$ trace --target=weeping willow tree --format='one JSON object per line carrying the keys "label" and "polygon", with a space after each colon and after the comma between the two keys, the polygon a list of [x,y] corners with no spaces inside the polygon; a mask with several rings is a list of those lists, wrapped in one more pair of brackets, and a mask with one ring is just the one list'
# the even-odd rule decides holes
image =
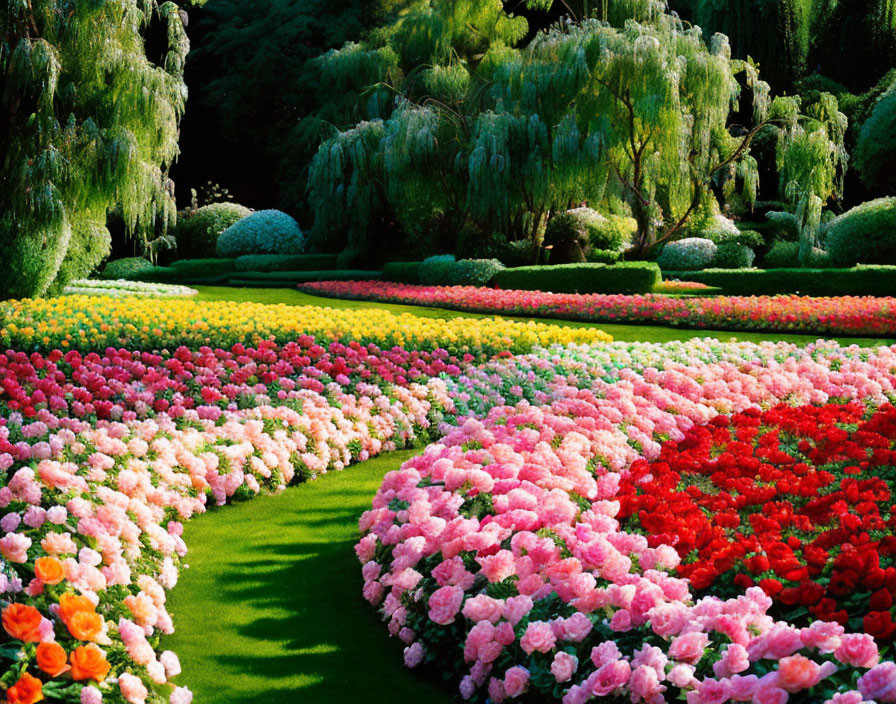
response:
{"label": "weeping willow tree", "polygon": [[[691,218],[718,208],[727,196],[750,203],[755,199],[758,179],[756,162],[748,153],[752,138],[763,126],[775,124],[789,196],[810,223],[816,197],[824,201],[837,191],[836,185],[826,188],[819,175],[837,169],[837,138],[842,143],[841,115],[830,102],[814,116],[801,115],[796,99],[777,98],[773,112],[769,89],[752,62],[732,60],[726,37],[717,35],[707,44],[699,28],[687,26],[658,3],[647,0],[636,5],[636,21],[608,23],[596,19],[565,23],[535,37],[524,50],[492,45],[466,83],[444,76],[442,98],[427,97],[415,103],[406,94],[388,119],[379,121],[375,138],[372,127],[342,132],[323,144],[311,167],[310,199],[325,230],[336,220],[358,237],[371,227],[371,215],[388,210],[396,221],[417,202],[451,214],[456,227],[466,220],[484,234],[499,232],[511,240],[524,236],[538,242],[550,213],[582,203],[631,213],[638,224],[634,253],[643,255],[681,232]],[[828,151],[804,148],[806,140],[820,139],[823,132]]]}
{"label": "weeping willow tree", "polygon": [[[152,0],[34,0],[9,2],[0,18],[0,74],[2,78],[0,125],[0,239],[5,265],[0,276],[0,297],[39,296],[55,284],[60,271],[64,277],[77,275],[104,250],[108,252],[107,212],[117,206],[129,231],[151,238],[176,215],[167,170],[177,153],[178,124],[187,94],[181,77],[188,46],[179,9],[171,1],[159,6]],[[147,57],[144,35],[153,20],[164,25],[164,48],[156,64]]]}
{"label": "weeping willow tree", "polygon": [[702,28],[707,39],[718,32],[728,36],[734,58],[745,59],[749,57],[758,63],[763,77],[776,91],[789,90],[806,71],[814,0],[697,0],[694,7],[694,21]]}

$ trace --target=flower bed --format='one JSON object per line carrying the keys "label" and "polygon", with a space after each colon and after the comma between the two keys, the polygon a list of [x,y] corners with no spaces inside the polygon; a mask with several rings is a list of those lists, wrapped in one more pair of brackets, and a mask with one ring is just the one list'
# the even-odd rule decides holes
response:
{"label": "flower bed", "polygon": [[893,488],[896,484],[896,408],[888,404],[870,411],[858,403],[805,407],[779,406],[764,412],[753,409],[729,417],[719,416],[705,426],[693,428],[681,441],[668,441],[655,461],[638,460],[632,465],[619,494],[624,528],[650,535],[650,544],[673,544],[682,561],[677,574],[688,577],[693,588],[718,595],[733,595],[757,583],[776,603],[776,613],[791,623],[805,622],[809,616],[860,629],[884,643],[892,641],[896,628],[893,622],[893,596],[896,591],[896,516],[891,514]]}
{"label": "flower bed", "polygon": [[74,281],[65,288],[63,294],[68,295],[98,295],[120,297],[152,297],[156,298],[171,297],[187,297],[197,295],[198,290],[180,285],[139,282],[120,279],[116,280],[101,280],[81,279]]}
{"label": "flower bed", "polygon": [[434,287],[371,281],[367,282],[320,282],[300,285],[301,290],[319,295],[358,300],[369,300],[447,308],[475,312],[519,316],[536,316],[610,323],[650,323],[692,328],[719,328],[748,331],[802,332],[823,335],[896,336],[896,298],[852,297],[816,298],[793,296],[769,296],[737,297],[729,296],[677,298],[653,294],[637,295],[564,294],[469,287]]}
{"label": "flower bed", "polygon": [[[612,517],[620,474],[641,457],[656,459],[665,440],[678,440],[716,415],[779,402],[814,403],[859,399],[878,407],[895,398],[896,349],[842,350],[835,345],[720,345],[709,340],[663,346],[611,344],[556,347],[525,355],[500,354],[491,359],[332,342],[324,349],[308,334],[289,344],[151,353],[109,349],[104,354],[12,352],[0,356],[0,586],[2,687],[11,704],[40,701],[187,704],[192,694],[172,681],[181,669],[173,652],[159,652],[159,637],[173,628],[164,602],[187,547],[181,538],[183,522],[208,507],[275,489],[389,450],[445,434],[445,440],[389,476],[363,526],[371,531],[358,550],[375,558],[364,568],[367,598],[406,609],[387,613],[391,630],[410,641],[407,661],[441,657],[469,694],[481,684],[501,698],[525,689],[546,698],[582,697],[589,674],[571,664],[585,647],[576,640],[586,627],[570,600],[606,594],[604,607],[628,610],[633,629],[618,629],[625,615],[605,624],[592,610],[590,631],[615,640],[627,657],[638,637],[678,660],[682,678],[690,666],[638,621],[658,588],[693,619],[700,609],[719,621],[712,607],[685,603],[686,582],[658,569],[678,562],[676,550],[619,531]],[[473,621],[447,621],[459,593],[436,590],[466,584],[457,607],[468,612],[491,605],[473,592],[507,603],[518,627],[563,616],[566,657],[545,649],[547,630],[538,625],[497,652]],[[765,629],[766,596],[758,589],[724,607]],[[853,665],[835,676],[868,690],[889,672],[885,663],[861,676]],[[873,643],[839,637],[870,663]],[[815,655],[822,671],[796,658],[791,668],[827,675],[830,667]],[[501,671],[500,685],[478,681],[493,661]],[[657,651],[646,649],[628,667],[659,663]],[[510,565],[506,553],[514,553],[512,573],[494,581]],[[460,642],[477,655],[465,663]],[[623,658],[613,658],[612,672],[624,670]],[[572,559],[593,560],[577,572]],[[409,598],[417,588],[425,595],[420,603]],[[719,640],[709,620],[703,631]],[[590,587],[588,569],[599,573]],[[593,567],[602,553],[607,564]]]}
{"label": "flower bed", "polygon": [[[617,520],[621,487],[634,463],[659,457],[664,441],[685,441],[688,433],[722,413],[736,413],[752,407],[857,400],[880,406],[894,399],[896,349],[856,355],[825,345],[799,353],[782,346],[709,346],[699,343],[668,348],[633,346],[614,359],[612,350],[573,350],[544,357],[493,361],[480,370],[469,370],[448,385],[472,407],[481,399],[501,400],[481,388],[484,379],[512,392],[528,379],[538,383],[538,405],[494,406],[480,421],[470,418],[421,455],[386,477],[372,507],[359,521],[363,536],[356,548],[365,579],[364,596],[377,607],[392,634],[406,642],[405,661],[412,667],[428,662],[455,678],[465,699],[581,702],[608,696],[639,702],[663,702],[686,696],[688,703],[742,701],[784,703],[794,694],[813,702],[896,702],[896,664],[883,661],[872,636],[820,621],[800,629],[773,618],[774,601],[758,586],[727,600],[713,596],[696,601],[686,580],[674,575],[682,559],[673,547],[621,529]],[[540,378],[538,371],[563,360],[566,373]],[[625,357],[644,351],[642,368],[625,368]]]}
{"label": "flower bed", "polygon": [[254,345],[268,338],[284,344],[306,335],[323,344],[335,341],[419,350],[447,349],[452,354],[488,355],[505,351],[524,352],[538,345],[610,341],[611,337],[598,330],[573,328],[493,319],[429,319],[406,314],[395,315],[383,310],[338,310],[326,308],[216,301],[113,299],[84,296],[69,296],[58,298],[0,302],[0,345],[14,349],[48,351],[58,348],[94,350],[115,347],[134,349],[176,348],[182,345],[228,347],[238,343]]}

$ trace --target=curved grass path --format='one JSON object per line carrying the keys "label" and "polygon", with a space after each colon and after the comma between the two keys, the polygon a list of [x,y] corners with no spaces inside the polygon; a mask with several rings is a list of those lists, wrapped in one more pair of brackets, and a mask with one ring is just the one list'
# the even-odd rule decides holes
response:
{"label": "curved grass path", "polygon": [[362,597],[360,570],[353,549],[357,536],[357,519],[369,505],[385,474],[417,452],[401,450],[287,489],[278,495],[268,495],[211,511],[187,522],[185,532],[189,566],[168,599],[177,632],[163,640],[163,647],[178,653],[184,672],[175,681],[194,690],[196,704],[311,704],[423,702],[427,704],[448,704],[453,700],[446,693],[403,667],[401,643],[391,638]]}

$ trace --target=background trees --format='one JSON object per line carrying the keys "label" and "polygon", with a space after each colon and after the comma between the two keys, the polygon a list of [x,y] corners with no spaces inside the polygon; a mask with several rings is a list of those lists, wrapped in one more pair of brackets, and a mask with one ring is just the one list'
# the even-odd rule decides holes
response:
{"label": "background trees", "polygon": [[[0,297],[36,296],[92,269],[109,252],[108,211],[117,207],[127,230],[149,239],[174,216],[175,211],[168,169],[178,152],[178,123],[187,93],[181,77],[188,44],[178,7],[170,1],[159,6],[150,1],[36,0],[8,3],[0,19],[0,104],[0,245],[5,261],[0,276]],[[147,54],[144,37],[154,20],[160,25]]]}

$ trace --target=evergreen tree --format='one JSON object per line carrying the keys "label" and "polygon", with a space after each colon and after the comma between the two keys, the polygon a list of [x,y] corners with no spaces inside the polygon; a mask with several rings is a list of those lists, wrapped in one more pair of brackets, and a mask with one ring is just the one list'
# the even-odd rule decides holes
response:
{"label": "evergreen tree", "polygon": [[[157,222],[163,228],[175,215],[168,169],[178,152],[178,122],[184,107],[185,88],[181,78],[188,46],[179,8],[169,1],[158,7],[152,0],[35,0],[8,3],[0,21],[0,73],[3,87],[0,103],[0,243],[5,263],[0,279],[0,297],[40,296],[54,283],[61,268],[64,275],[78,275],[81,265],[61,266],[65,258],[96,261],[96,248],[108,250],[107,211],[119,205],[127,229],[154,238]],[[147,58],[144,36],[153,18],[164,24],[165,34],[158,64]]]}
{"label": "evergreen tree", "polygon": [[896,0],[818,0],[817,20],[813,29],[813,45],[810,57],[810,66],[822,74],[844,84],[853,92],[862,92],[874,85],[886,72],[896,66]]}
{"label": "evergreen tree", "polygon": [[790,90],[807,69],[811,22],[813,18],[813,0],[696,0],[693,19],[703,30],[708,41],[715,32],[725,34],[729,39],[734,57],[740,59],[752,58],[759,65],[763,78],[777,91]]}

